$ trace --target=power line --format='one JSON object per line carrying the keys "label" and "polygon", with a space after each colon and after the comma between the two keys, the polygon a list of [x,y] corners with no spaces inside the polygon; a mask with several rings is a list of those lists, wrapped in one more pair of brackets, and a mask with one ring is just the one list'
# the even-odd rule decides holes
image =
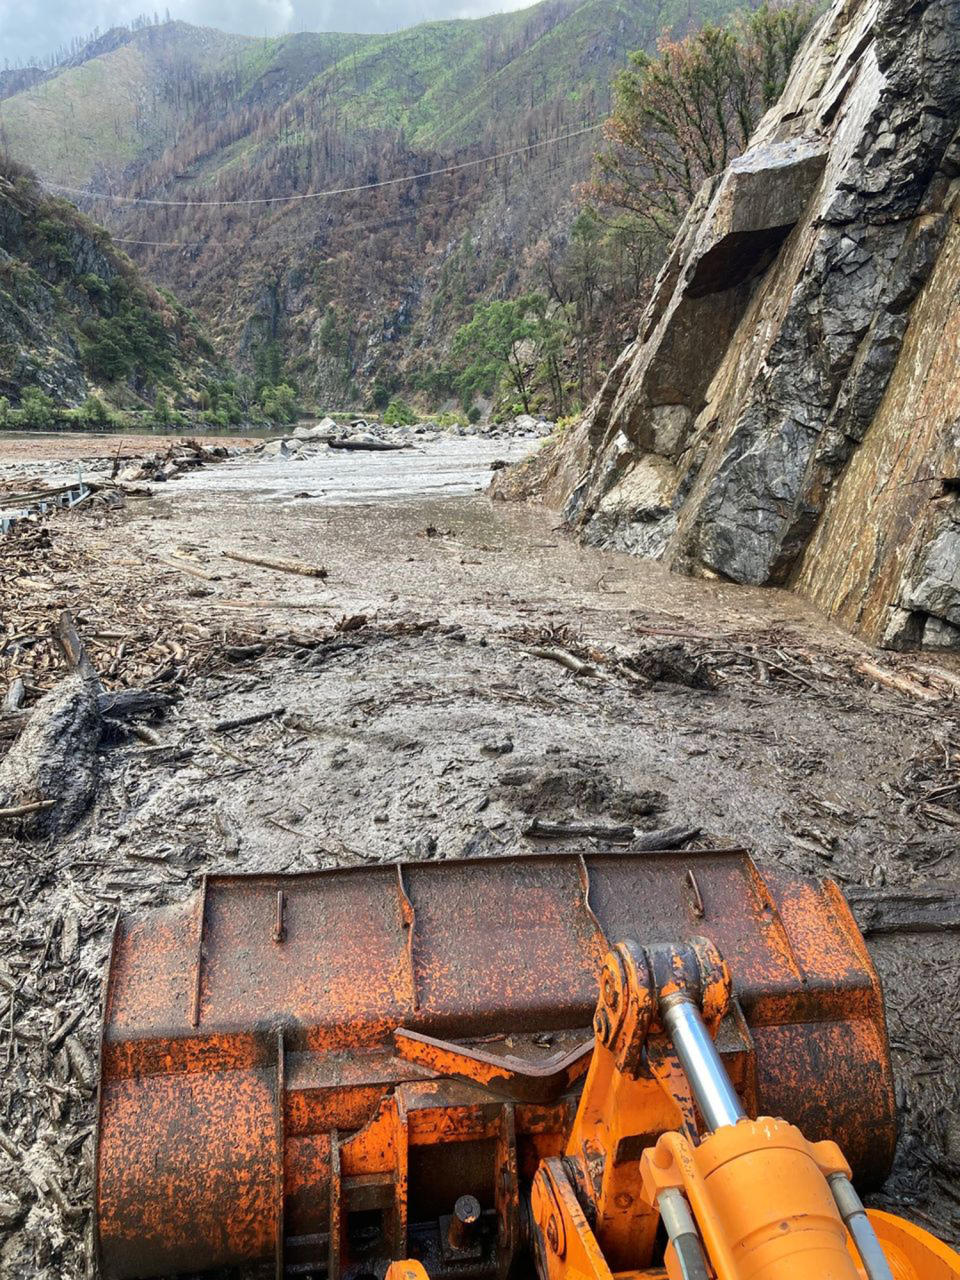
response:
{"label": "power line", "polygon": [[[330,232],[339,232],[382,229],[398,223],[418,219],[429,211],[461,205],[475,198],[473,192],[458,197],[425,202],[409,213],[397,213],[374,220],[339,222]],[[163,242],[119,237],[111,234],[111,239],[114,244],[177,249],[205,248],[209,241],[177,241]],[[301,238],[293,243],[303,244],[308,242]],[[315,241],[318,236],[312,235],[309,240]]]}
{"label": "power line", "polygon": [[164,242],[122,238],[110,235],[112,242],[116,244],[122,244],[146,247],[169,248],[184,248],[203,247],[203,242]]}
{"label": "power line", "polygon": [[450,174],[533,151],[541,147],[574,139],[602,128],[604,120],[577,130],[476,159],[417,173],[375,182],[314,192],[298,193],[285,196],[220,200],[165,200],[152,198],[116,195],[68,186],[43,180],[48,189],[72,195],[124,204],[183,208],[214,207],[259,206],[290,203],[321,199],[339,195],[354,194],[437,176]]}
{"label": "power line", "polygon": [[[383,218],[347,223],[338,223],[328,232],[363,232],[391,227],[399,223],[408,223],[420,218],[432,209],[453,209],[454,205],[462,205],[475,198],[474,193],[468,191],[466,196],[453,196],[447,200],[432,200],[426,201],[407,214],[388,214]],[[210,241],[144,241],[111,234],[110,239],[115,244],[139,244],[147,248],[206,248]],[[299,244],[314,243],[318,237],[316,233],[307,240],[301,237],[292,242],[283,240],[285,244]]]}

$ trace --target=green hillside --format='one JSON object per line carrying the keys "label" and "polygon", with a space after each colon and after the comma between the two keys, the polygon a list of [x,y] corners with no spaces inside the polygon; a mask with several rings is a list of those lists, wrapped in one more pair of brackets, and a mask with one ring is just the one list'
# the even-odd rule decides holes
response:
{"label": "green hillside", "polygon": [[153,404],[159,394],[188,404],[225,372],[197,321],[171,296],[145,281],[134,264],[112,244],[109,234],[64,200],[46,197],[29,171],[0,155],[0,427],[8,424],[8,414],[32,398],[39,414],[49,413],[53,406],[77,406],[99,395],[107,403],[125,407]]}
{"label": "green hillside", "polygon": [[[0,126],[11,154],[34,165],[49,182],[174,203],[137,205],[87,198],[82,206],[120,238],[150,276],[174,290],[206,321],[220,350],[250,374],[266,369],[295,383],[303,395],[333,406],[364,405],[387,388],[443,401],[450,395],[445,367],[454,332],[470,315],[475,302],[545,287],[544,263],[562,257],[578,207],[574,191],[589,175],[599,125],[609,112],[612,80],[635,48],[655,49],[657,38],[732,12],[733,0],[546,0],[527,9],[480,19],[434,22],[383,36],[297,34],[263,41],[170,22],[109,36],[105,49],[0,102]],[[633,272],[638,282],[617,293],[618,313],[609,327],[611,351],[642,287],[643,272]],[[318,200],[285,202],[288,195],[355,187],[368,188]],[[415,182],[395,179],[458,165],[457,170]],[[604,351],[589,358],[590,379],[603,372]],[[520,153],[490,165],[483,159],[506,151]],[[182,202],[235,201],[236,208]]]}
{"label": "green hillside", "polygon": [[337,62],[364,43],[365,37],[342,35],[302,35],[270,39],[237,36],[180,22],[172,22],[130,33],[107,52],[68,67],[0,103],[0,137],[11,156],[27,159],[43,177],[65,184],[86,184],[96,175],[114,176],[175,140],[209,101],[233,111],[251,95],[259,102],[280,103],[310,83],[319,70]]}

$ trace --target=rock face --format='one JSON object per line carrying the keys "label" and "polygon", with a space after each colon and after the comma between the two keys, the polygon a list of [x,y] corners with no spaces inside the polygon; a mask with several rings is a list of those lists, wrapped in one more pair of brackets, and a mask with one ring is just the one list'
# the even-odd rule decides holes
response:
{"label": "rock face", "polygon": [[664,559],[673,569],[746,583],[792,585],[869,640],[891,644],[960,647],[960,147],[960,5],[954,0],[838,0],[817,26],[797,60],[781,101],[765,118],[746,153],[704,187],[678,235],[632,345],[624,352],[582,424],[498,482],[501,496],[536,496],[563,508],[565,519],[591,543]]}

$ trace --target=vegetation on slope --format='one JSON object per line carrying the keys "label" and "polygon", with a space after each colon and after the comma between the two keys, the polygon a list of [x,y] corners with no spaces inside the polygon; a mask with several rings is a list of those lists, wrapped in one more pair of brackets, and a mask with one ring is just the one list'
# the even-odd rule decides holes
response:
{"label": "vegetation on slope", "polygon": [[44,196],[32,173],[0,153],[0,416],[7,424],[49,426],[56,406],[84,407],[81,419],[102,422],[107,404],[129,407],[154,404],[160,394],[187,405],[223,378],[224,370],[194,317],[171,296],[146,283],[133,263],[114,247],[108,234],[64,200]]}
{"label": "vegetation on slope", "polygon": [[[48,157],[58,156],[55,139],[78,133],[77,161],[101,190],[147,199],[145,204],[90,200],[85,207],[125,240],[151,277],[169,286],[207,320],[217,345],[244,369],[247,403],[261,402],[265,388],[285,384],[325,408],[384,408],[393,400],[418,398],[422,409],[527,407],[557,416],[573,412],[589,398],[630,333],[659,262],[668,228],[598,188],[585,209],[575,191],[590,175],[599,125],[609,112],[611,79],[621,71],[608,154],[648,171],[651,160],[630,143],[650,129],[642,120],[634,139],[613,132],[649,94],[641,87],[693,57],[698,24],[728,18],[736,0],[545,0],[527,10],[477,20],[433,23],[387,36],[290,36],[264,42],[163,23],[111,40],[109,49],[0,104],[9,138],[37,140],[46,131]],[[537,331],[519,338],[530,361],[521,390],[510,376],[510,354],[496,376],[482,376],[458,334],[484,307],[530,297],[517,324]],[[86,111],[71,76],[112,77],[117,97]],[[752,19],[731,32],[709,27],[708,35],[735,63]],[[106,143],[102,118],[116,114],[117,148]],[[157,105],[140,116],[122,112],[138,96]],[[119,172],[110,162],[129,145],[138,155]],[[764,95],[779,77],[786,53],[761,86]],[[306,201],[287,197],[334,189],[340,194]],[[491,164],[484,157],[519,151]]]}

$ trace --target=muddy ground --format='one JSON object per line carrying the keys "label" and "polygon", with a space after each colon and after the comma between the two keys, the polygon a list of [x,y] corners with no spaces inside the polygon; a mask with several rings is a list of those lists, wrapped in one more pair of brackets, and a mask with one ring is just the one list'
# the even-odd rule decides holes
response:
{"label": "muddy ground", "polygon": [[[110,458],[143,455],[162,446],[168,438],[158,433],[149,434],[89,431],[68,433],[58,432],[16,432],[5,430],[0,432],[0,465],[12,472],[26,465],[33,467],[39,465],[45,469],[52,463],[72,463],[79,459]],[[230,448],[252,447],[251,437],[216,436],[214,442]]]}
{"label": "muddy ground", "polygon": [[[960,878],[960,707],[874,687],[853,669],[863,649],[787,593],[673,578],[654,565],[578,546],[557,529],[549,512],[494,504],[484,496],[423,496],[341,503],[335,477],[322,497],[265,501],[249,486],[232,487],[227,467],[115,509],[94,505],[52,518],[47,548],[26,552],[16,603],[1,619],[6,680],[24,671],[33,699],[59,676],[44,629],[68,606],[106,684],[171,690],[177,701],[162,717],[102,744],[94,806],[73,831],[53,839],[27,839],[15,821],[0,822],[0,1276],[91,1277],[90,1170],[100,982],[114,914],[190,894],[205,871],[276,870],[526,852],[546,846],[528,832],[532,818],[630,823],[639,829],[701,828],[700,844],[743,843],[763,861],[836,878],[844,888],[937,886],[952,892]],[[870,948],[885,985],[902,1129],[894,1175],[873,1202],[910,1216],[949,1240],[960,1240],[960,1135],[956,1065],[960,1043],[957,934],[947,931],[870,935]],[[323,581],[237,562],[224,551],[325,566]],[[588,666],[581,676],[543,654],[556,648]],[[265,713],[270,717],[234,730],[217,726]]]}

